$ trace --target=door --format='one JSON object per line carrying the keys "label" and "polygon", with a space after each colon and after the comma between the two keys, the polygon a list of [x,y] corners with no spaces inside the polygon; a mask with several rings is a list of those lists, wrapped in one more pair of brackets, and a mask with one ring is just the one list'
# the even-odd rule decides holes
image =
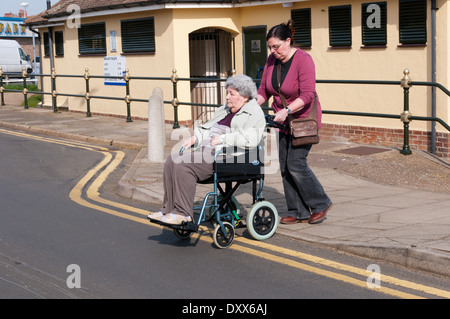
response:
{"label": "door", "polygon": [[[266,26],[255,26],[253,27],[249,27],[243,28],[244,56],[244,70],[245,74],[256,80],[261,80],[263,71],[267,58],[266,34],[267,28]],[[267,101],[260,106],[267,108],[269,103]],[[257,87],[259,88],[260,81],[256,81]],[[266,108],[263,112],[267,113]]]}
{"label": "door", "polygon": [[[190,77],[204,79],[204,81],[201,80],[191,81],[191,103],[221,105],[225,103],[225,81],[218,80],[224,80],[231,75],[232,69],[232,57],[233,39],[230,33],[216,28],[206,28],[189,33],[189,43]],[[201,106],[192,106],[192,118],[194,122],[199,121],[203,123],[209,120],[214,115],[215,107]]]}
{"label": "door", "polygon": [[267,49],[265,37],[266,37],[266,26],[256,26],[250,27],[243,28],[244,54],[244,73],[254,79],[260,79],[267,59]]}

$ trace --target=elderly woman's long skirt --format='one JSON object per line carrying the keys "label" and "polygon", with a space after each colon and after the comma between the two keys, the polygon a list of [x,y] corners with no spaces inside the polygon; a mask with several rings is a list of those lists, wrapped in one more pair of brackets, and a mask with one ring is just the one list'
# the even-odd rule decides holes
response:
{"label": "elderly woman's long skirt", "polygon": [[196,151],[192,152],[188,151],[182,154],[175,153],[168,157],[165,163],[163,176],[164,186],[164,202],[161,212],[165,214],[171,213],[180,214],[184,216],[190,216],[194,221],[194,216],[193,207],[197,182],[210,178],[213,174],[213,159],[214,149],[205,148],[200,151]]}

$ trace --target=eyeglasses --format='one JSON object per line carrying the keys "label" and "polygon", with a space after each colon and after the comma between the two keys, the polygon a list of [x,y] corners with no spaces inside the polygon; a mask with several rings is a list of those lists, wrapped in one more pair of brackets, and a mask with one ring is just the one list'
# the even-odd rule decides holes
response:
{"label": "eyeglasses", "polygon": [[269,46],[268,47],[269,50],[273,50],[272,49],[276,51],[277,50],[281,47],[280,46],[286,41],[282,41],[281,43],[277,45]]}

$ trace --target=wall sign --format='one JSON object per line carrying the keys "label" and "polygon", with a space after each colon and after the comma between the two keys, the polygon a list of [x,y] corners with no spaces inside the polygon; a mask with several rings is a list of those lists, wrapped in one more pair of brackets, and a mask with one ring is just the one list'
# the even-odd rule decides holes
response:
{"label": "wall sign", "polygon": [[0,17],[0,37],[32,37],[32,33],[26,27],[23,23],[23,19],[18,18]]}
{"label": "wall sign", "polygon": [[126,58],[123,56],[104,56],[104,76],[116,76],[121,78],[104,78],[104,85],[116,85],[125,86],[126,84],[123,78],[126,68]]}

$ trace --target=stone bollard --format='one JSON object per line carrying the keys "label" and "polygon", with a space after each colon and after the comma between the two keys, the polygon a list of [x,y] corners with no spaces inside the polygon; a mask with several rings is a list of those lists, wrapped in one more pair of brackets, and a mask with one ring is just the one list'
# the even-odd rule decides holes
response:
{"label": "stone bollard", "polygon": [[161,88],[155,88],[152,95],[149,99],[148,110],[148,160],[155,162],[164,162],[165,158],[164,154],[165,138],[163,96]]}

